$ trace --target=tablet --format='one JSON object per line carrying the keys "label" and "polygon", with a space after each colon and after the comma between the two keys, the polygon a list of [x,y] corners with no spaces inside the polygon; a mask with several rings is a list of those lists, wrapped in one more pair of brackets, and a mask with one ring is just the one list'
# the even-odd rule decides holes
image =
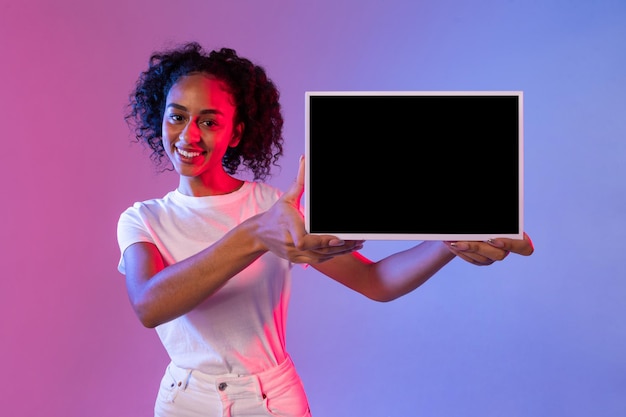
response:
{"label": "tablet", "polygon": [[523,238],[523,91],[307,91],[305,95],[305,172],[304,213],[306,230],[312,234],[330,234],[344,239],[387,240],[485,240],[498,237]]}

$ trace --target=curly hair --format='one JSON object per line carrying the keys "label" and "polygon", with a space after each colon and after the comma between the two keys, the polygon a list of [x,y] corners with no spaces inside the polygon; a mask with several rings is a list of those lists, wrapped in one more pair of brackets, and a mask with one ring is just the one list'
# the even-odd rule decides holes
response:
{"label": "curly hair", "polygon": [[262,67],[254,64],[249,60],[238,56],[234,49],[224,48],[206,53],[197,42],[190,42],[171,50],[153,53],[149,60],[149,68],[141,73],[135,88],[131,93],[125,120],[134,131],[136,141],[146,144],[152,151],[151,158],[157,166],[163,166],[165,151],[162,141],[162,123],[167,95],[171,87],[183,76],[196,72],[210,74],[225,84],[234,101],[235,109],[234,124],[243,123],[245,127],[241,140],[236,147],[229,147],[223,158],[222,163],[226,171],[231,175],[237,172],[241,164],[253,173],[255,180],[262,180],[270,176],[272,165],[278,166],[277,162],[283,151],[283,139],[282,135],[283,119],[279,102],[279,92]]}

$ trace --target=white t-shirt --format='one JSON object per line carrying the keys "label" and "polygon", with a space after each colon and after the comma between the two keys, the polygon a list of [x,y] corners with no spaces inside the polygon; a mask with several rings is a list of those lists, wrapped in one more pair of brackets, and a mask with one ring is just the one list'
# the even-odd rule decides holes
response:
{"label": "white t-shirt", "polygon": [[[156,327],[157,332],[172,361],[179,367],[198,370],[212,375],[229,374],[245,375],[262,371],[283,362],[287,356],[285,349],[285,332],[291,280],[290,271],[292,264],[268,252],[231,279],[220,289],[189,313]],[[239,190],[225,195],[198,197],[186,196],[177,191],[170,192],[163,198],[136,203],[121,214],[118,224],[118,241],[121,253],[130,245],[137,242],[149,242],[156,245],[167,264],[172,264],[193,255],[214,243],[231,229],[249,217],[265,211],[280,197],[280,191],[266,184],[246,181]],[[122,255],[118,268],[123,275],[125,269]]]}

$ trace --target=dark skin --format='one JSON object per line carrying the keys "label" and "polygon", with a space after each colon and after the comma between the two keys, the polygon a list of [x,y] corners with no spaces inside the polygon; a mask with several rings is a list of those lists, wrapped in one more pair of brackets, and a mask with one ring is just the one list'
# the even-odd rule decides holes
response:
{"label": "dark skin", "polygon": [[[263,254],[270,252],[293,263],[309,264],[324,275],[369,298],[379,301],[391,301],[416,289],[457,256],[475,265],[487,265],[503,260],[511,253],[527,256],[534,251],[530,238],[525,234],[523,239],[494,239],[488,242],[452,242],[426,241],[375,262],[360,255],[363,241],[344,241],[334,236],[307,234],[299,205],[304,188],[304,162],[301,158],[297,180],[269,210],[250,218],[233,228],[219,240],[199,253],[168,266],[154,244],[141,242],[129,246],[123,254],[126,267],[126,284],[130,301],[143,325],[154,327],[189,312]],[[232,98],[219,80],[205,74],[191,74],[180,79],[169,91],[163,121],[163,142],[168,156],[179,175],[178,191],[191,196],[205,196],[231,193],[240,188],[243,182],[228,174],[220,162],[228,146],[236,146],[246,126],[233,124],[235,110]]]}

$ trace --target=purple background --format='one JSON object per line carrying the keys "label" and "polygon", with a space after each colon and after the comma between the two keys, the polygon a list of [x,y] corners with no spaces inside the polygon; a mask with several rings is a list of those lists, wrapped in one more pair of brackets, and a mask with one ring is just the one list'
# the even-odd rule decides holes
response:
{"label": "purple background", "polygon": [[[626,183],[626,4],[623,0],[395,1],[339,0],[301,1],[210,1],[114,0],[102,1],[2,1],[0,15],[2,168],[0,318],[2,373],[0,380],[0,414],[8,416],[150,416],[159,379],[167,359],[154,331],[142,327],[131,310],[117,266],[116,221],[122,210],[137,200],[162,196],[177,185],[175,174],[157,175],[141,146],[133,145],[122,115],[127,95],[152,50],[193,39],[210,48],[229,46],[264,66],[282,91],[287,147],[282,169],[271,182],[284,189],[292,182],[304,141],[304,91],[315,90],[524,90],[525,107],[525,224],[537,248],[532,258],[510,257],[506,262],[481,269],[457,259],[419,290],[393,303],[377,304],[347,290],[311,269],[294,268],[294,286],[287,344],[307,388],[314,416],[612,417],[626,414],[626,282],[625,277]],[[493,170],[479,165],[474,172],[455,172],[446,166],[432,175],[447,175],[472,187],[488,187]],[[369,242],[364,252],[375,259],[406,246],[406,242]],[[497,190],[484,210],[498,210]],[[335,166],[338,175],[360,176]],[[394,146],[394,137],[379,146]]]}

